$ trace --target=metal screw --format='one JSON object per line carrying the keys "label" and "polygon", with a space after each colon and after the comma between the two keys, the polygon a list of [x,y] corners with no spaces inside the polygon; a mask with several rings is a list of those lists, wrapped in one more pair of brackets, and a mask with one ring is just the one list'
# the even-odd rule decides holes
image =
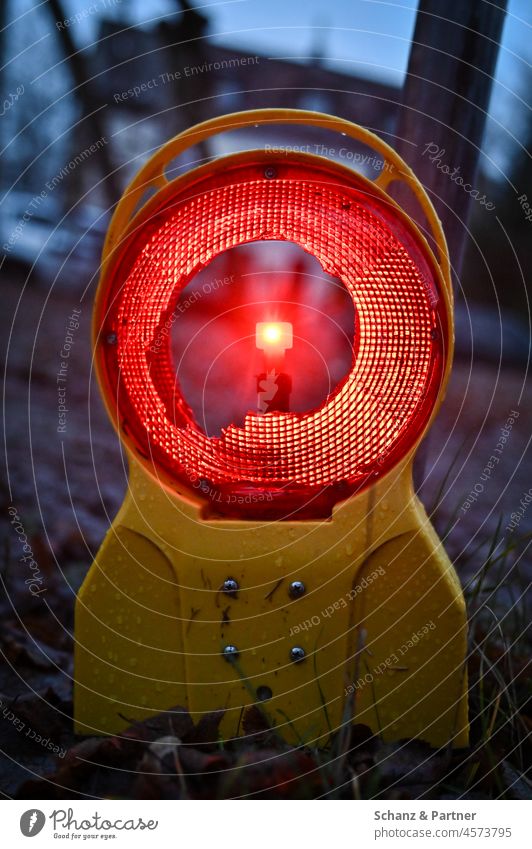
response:
{"label": "metal screw", "polygon": [[222,585],[222,591],[226,594],[236,598],[236,596],[239,586],[236,580],[232,578],[227,578]]}
{"label": "metal screw", "polygon": [[228,645],[224,647],[224,648],[222,653],[224,657],[228,662],[232,662],[232,661],[237,659],[239,655],[238,649],[233,645]]}
{"label": "metal screw", "polygon": [[118,340],[117,334],[115,332],[111,332],[106,335],[105,341],[109,344],[112,345],[116,345]]}
{"label": "metal screw", "polygon": [[305,584],[301,581],[296,580],[290,583],[289,588],[289,593],[290,597],[294,599],[302,596],[306,591]]}
{"label": "metal screw", "polygon": [[299,663],[299,662],[303,661],[306,655],[305,651],[302,647],[298,646],[293,646],[290,650],[289,656],[291,661],[295,663]]}
{"label": "metal screw", "polygon": [[266,168],[264,172],[264,176],[268,179],[272,179],[276,177],[277,175],[276,169],[270,166]]}

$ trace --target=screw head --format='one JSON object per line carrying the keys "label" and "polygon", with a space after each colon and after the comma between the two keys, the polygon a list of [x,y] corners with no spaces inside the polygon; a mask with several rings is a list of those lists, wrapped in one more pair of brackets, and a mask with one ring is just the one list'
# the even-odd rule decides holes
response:
{"label": "screw head", "polygon": [[265,167],[264,176],[268,179],[272,179],[276,177],[277,173],[275,168],[271,166],[270,166],[266,168]]}
{"label": "screw head", "polygon": [[303,661],[306,655],[305,650],[299,646],[295,646],[290,649],[289,655],[292,662],[297,663]]}
{"label": "screw head", "polygon": [[302,596],[306,591],[305,584],[301,581],[297,580],[290,583],[289,588],[289,593],[290,597],[294,599]]}
{"label": "screw head", "polygon": [[239,657],[239,652],[236,646],[232,645],[228,645],[224,647],[224,648],[222,653],[224,657],[228,662],[231,662]]}
{"label": "screw head", "polygon": [[235,579],[231,578],[227,578],[222,585],[222,591],[226,594],[235,597],[239,587],[238,583]]}
{"label": "screw head", "polygon": [[114,332],[110,332],[105,336],[105,341],[110,345],[116,345],[118,340],[117,334]]}

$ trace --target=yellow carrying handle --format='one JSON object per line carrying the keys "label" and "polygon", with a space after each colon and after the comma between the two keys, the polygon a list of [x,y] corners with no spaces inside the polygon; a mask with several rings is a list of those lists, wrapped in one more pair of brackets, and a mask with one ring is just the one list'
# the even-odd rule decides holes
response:
{"label": "yellow carrying handle", "polygon": [[372,132],[347,120],[314,111],[292,109],[268,108],[228,114],[216,117],[187,129],[164,144],[146,163],[127,187],[113,215],[103,250],[103,264],[107,260],[136,213],[142,214],[142,206],[137,209],[144,194],[150,189],[161,189],[175,180],[168,180],[164,172],[166,165],[191,147],[219,133],[254,126],[274,124],[301,124],[330,130],[364,143],[382,156],[384,165],[379,175],[372,183],[387,193],[391,182],[400,181],[406,184],[417,200],[431,229],[433,237],[438,249],[438,255],[435,259],[441,270],[450,298],[452,294],[448,249],[442,227],[429,197],[411,169],[393,149]]}

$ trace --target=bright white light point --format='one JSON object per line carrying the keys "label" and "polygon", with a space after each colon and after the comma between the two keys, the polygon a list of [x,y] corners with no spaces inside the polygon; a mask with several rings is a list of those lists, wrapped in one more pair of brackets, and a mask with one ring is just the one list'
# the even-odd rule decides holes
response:
{"label": "bright white light point", "polygon": [[269,343],[274,343],[279,342],[281,336],[281,332],[280,328],[275,324],[265,326],[263,336],[265,341]]}
{"label": "bright white light point", "polygon": [[293,347],[293,333],[292,324],[288,322],[260,322],[256,324],[256,345],[259,350],[286,350]]}

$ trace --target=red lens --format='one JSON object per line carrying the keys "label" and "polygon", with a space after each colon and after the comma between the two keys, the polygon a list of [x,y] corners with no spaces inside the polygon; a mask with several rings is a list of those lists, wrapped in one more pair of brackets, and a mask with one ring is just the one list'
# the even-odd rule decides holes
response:
{"label": "red lens", "polygon": [[[193,491],[210,502],[213,513],[264,518],[310,518],[330,515],[333,504],[382,475],[409,451],[426,424],[438,395],[445,364],[447,332],[446,314],[433,261],[415,231],[386,201],[372,192],[356,174],[340,176],[334,169],[285,159],[275,162],[227,166],[172,195],[125,241],[112,269],[101,321],[100,366],[108,394],[129,446],[180,491]],[[197,424],[177,381],[170,351],[172,320],[179,294],[195,274],[217,255],[233,247],[256,240],[286,240],[296,243],[317,258],[325,271],[339,278],[351,295],[355,309],[354,358],[351,372],[319,408],[306,413],[277,412],[247,415],[243,427],[229,425],[219,437],[208,437]]]}

